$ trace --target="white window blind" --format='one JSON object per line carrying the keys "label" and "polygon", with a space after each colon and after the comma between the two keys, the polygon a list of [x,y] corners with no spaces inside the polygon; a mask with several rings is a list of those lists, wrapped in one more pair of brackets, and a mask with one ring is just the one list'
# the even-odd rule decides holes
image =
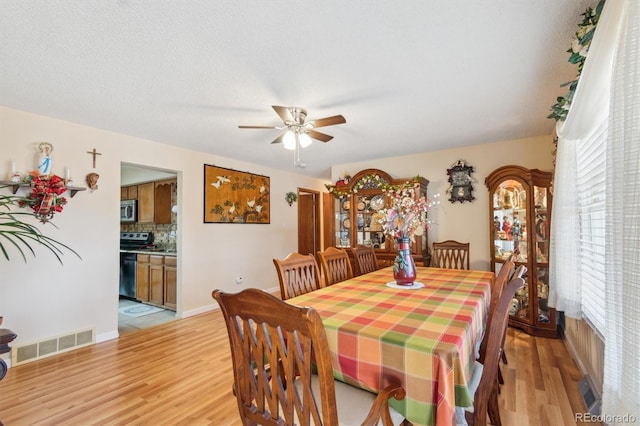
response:
{"label": "white window blind", "polygon": [[579,256],[581,265],[582,295],[582,308],[584,317],[603,337],[605,333],[605,229],[606,175],[605,166],[606,154],[607,122],[606,119],[591,137],[580,142],[578,147],[576,160],[577,164],[576,188],[578,201],[580,242]]}

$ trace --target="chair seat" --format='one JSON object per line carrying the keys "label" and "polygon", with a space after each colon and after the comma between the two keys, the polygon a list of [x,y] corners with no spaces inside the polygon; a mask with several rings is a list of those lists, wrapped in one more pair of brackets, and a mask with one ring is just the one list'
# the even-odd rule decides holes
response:
{"label": "chair seat", "polygon": [[[367,415],[377,395],[363,389],[352,386],[338,380],[334,380],[338,417],[340,426],[360,426]],[[394,426],[401,425],[406,418],[392,407],[389,407],[392,422]],[[312,387],[315,395],[319,395],[320,389],[319,381],[317,375],[312,375]],[[296,386],[300,392],[301,390],[298,379]],[[379,425],[383,425],[380,420]]]}

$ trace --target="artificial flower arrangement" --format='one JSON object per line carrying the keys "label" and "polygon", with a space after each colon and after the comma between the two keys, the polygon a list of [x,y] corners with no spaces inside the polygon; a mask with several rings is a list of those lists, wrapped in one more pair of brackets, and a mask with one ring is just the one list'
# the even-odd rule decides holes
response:
{"label": "artificial flower arrangement", "polygon": [[400,187],[390,189],[386,191],[391,198],[392,207],[378,211],[384,216],[379,221],[382,225],[383,233],[396,240],[398,253],[393,264],[394,277],[399,285],[408,285],[413,284],[416,275],[414,262],[410,252],[408,240],[415,241],[415,236],[423,235],[429,227],[429,222],[427,218],[427,213],[434,203],[424,197],[416,197],[415,194],[417,185],[408,182]]}
{"label": "artificial flower arrangement", "polygon": [[427,213],[434,204],[428,199],[424,197],[415,197],[415,185],[407,184],[395,189],[391,189],[387,191],[392,200],[392,207],[378,211],[384,215],[380,221],[384,233],[389,236],[395,239],[404,238],[408,238],[415,242],[415,235],[421,236],[429,227],[429,222],[427,219]]}
{"label": "artificial flower arrangement", "polygon": [[17,204],[21,207],[32,207],[34,214],[43,224],[47,222],[53,218],[54,213],[63,211],[63,206],[67,203],[67,199],[61,195],[67,190],[64,179],[56,175],[40,175],[36,170],[28,175],[25,181],[31,184],[31,191],[29,195],[21,199]]}

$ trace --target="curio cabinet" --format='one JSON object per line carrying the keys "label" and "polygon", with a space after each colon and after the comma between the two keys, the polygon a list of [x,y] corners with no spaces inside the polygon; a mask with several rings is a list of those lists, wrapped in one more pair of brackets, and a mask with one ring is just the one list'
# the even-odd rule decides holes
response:
{"label": "curio cabinet", "polygon": [[556,311],[548,306],[549,286],[549,240],[552,199],[550,190],[552,177],[551,173],[513,165],[499,168],[488,175],[485,181],[489,191],[489,221],[491,268],[497,274],[506,260],[514,251],[516,266],[525,265],[527,269],[525,283],[516,293],[511,303],[509,325],[523,329],[530,334],[545,337],[557,337]]}

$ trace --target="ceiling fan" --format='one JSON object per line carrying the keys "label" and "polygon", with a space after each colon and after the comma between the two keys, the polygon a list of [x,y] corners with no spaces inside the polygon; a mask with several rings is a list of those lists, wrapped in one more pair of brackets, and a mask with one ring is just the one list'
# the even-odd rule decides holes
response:
{"label": "ceiling fan", "polygon": [[341,115],[337,115],[318,119],[306,122],[307,111],[299,107],[286,107],[273,105],[272,107],[284,123],[282,126],[254,126],[240,125],[239,128],[246,129],[274,129],[285,130],[270,143],[274,144],[283,143],[284,148],[290,150],[295,150],[294,163],[296,166],[305,167],[301,162],[300,157],[300,148],[304,148],[310,145],[313,139],[323,142],[328,142],[334,137],[313,129],[346,123],[345,118]]}

